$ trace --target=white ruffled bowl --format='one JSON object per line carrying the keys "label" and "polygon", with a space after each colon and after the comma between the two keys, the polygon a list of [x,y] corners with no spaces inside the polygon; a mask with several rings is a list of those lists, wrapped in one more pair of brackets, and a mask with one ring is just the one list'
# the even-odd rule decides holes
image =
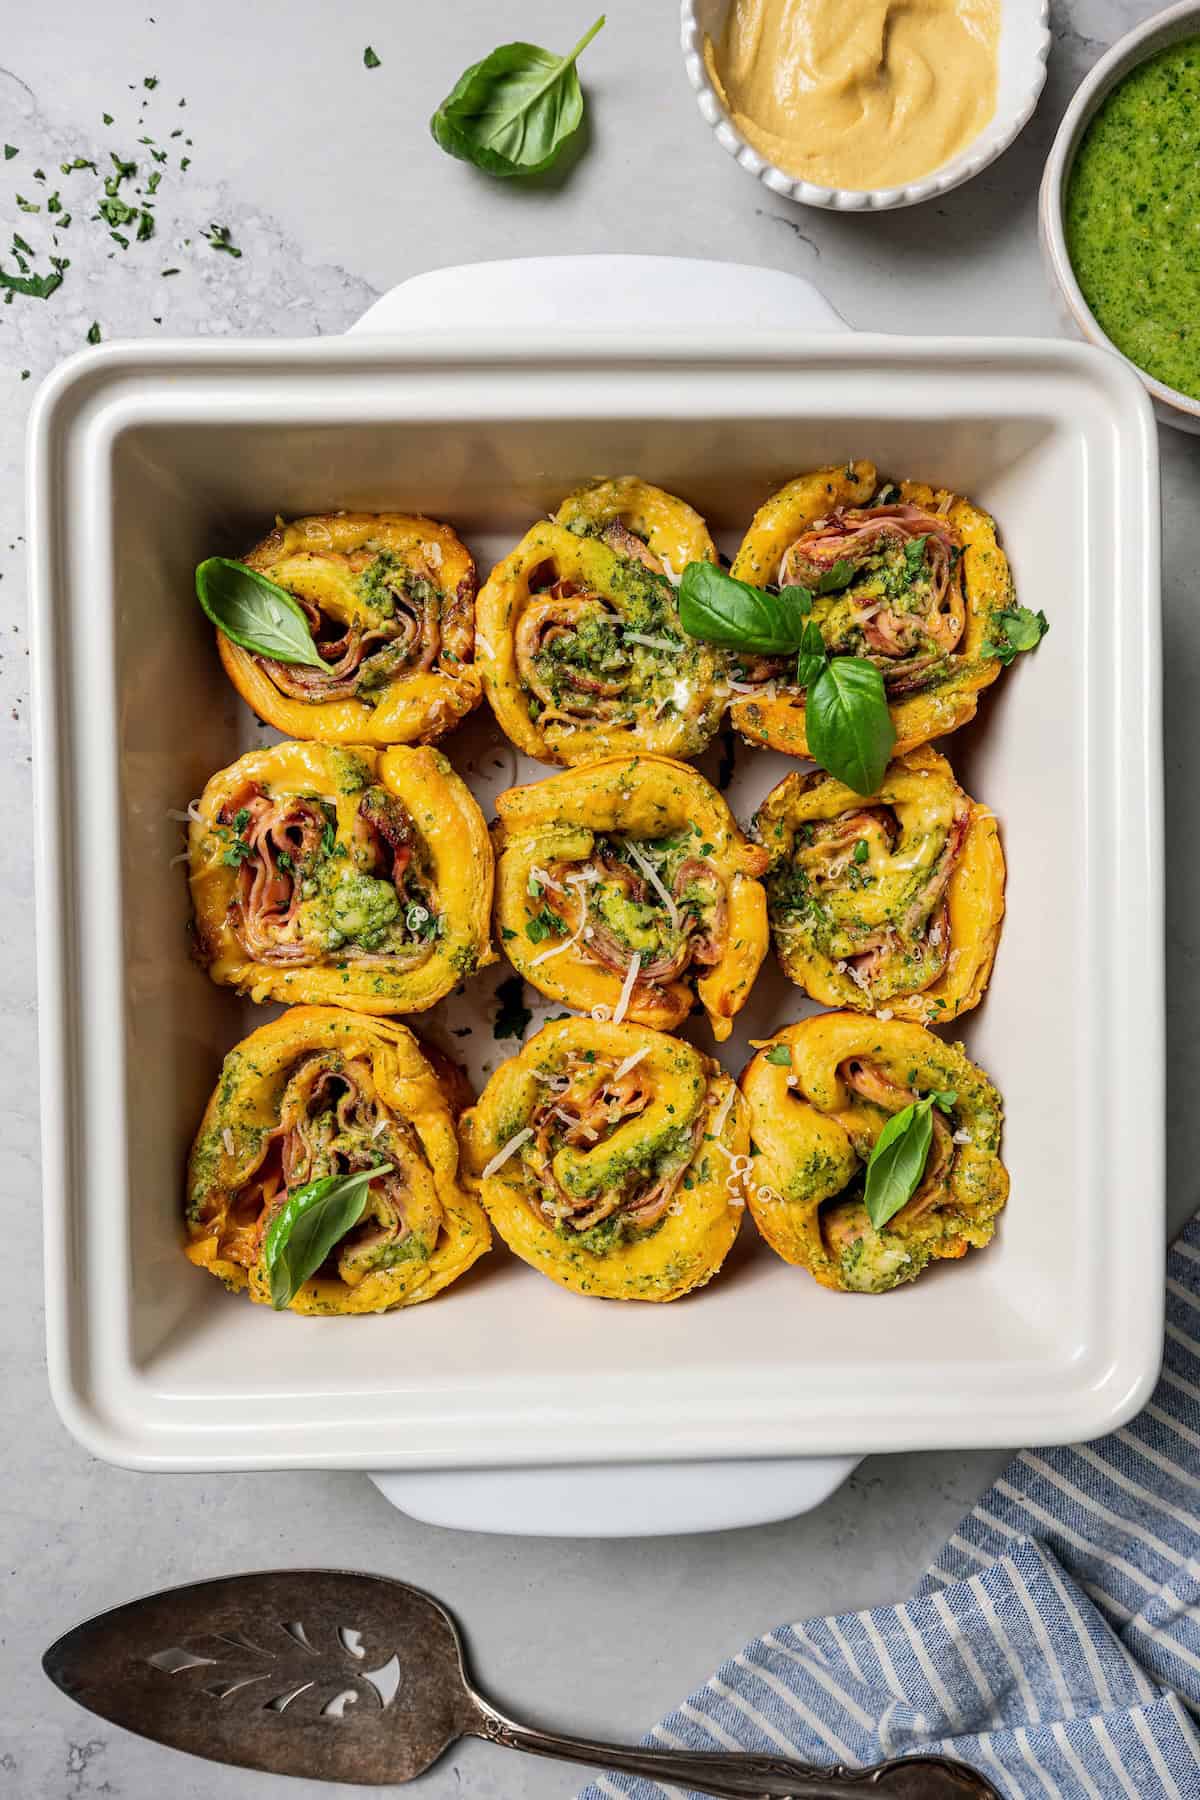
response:
{"label": "white ruffled bowl", "polygon": [[806,205],[838,210],[882,210],[910,206],[944,193],[972,178],[996,159],[1010,145],[1033,114],[1045,80],[1050,41],[1047,0],[1002,0],[997,106],[992,119],[963,152],[919,180],[898,187],[869,190],[832,189],[807,182],[783,171],[752,147],[734,125],[721,98],[710,79],[703,55],[706,36],[719,42],[732,0],[682,0],[682,43],[686,68],[701,111],[724,149],[773,192]]}

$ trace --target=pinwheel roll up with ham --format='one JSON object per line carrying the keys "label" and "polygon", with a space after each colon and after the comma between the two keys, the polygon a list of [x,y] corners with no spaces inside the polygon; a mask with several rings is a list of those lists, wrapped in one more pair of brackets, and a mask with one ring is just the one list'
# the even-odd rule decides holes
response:
{"label": "pinwheel roll up with ham", "polygon": [[477,608],[479,665],[487,695],[503,731],[520,750],[541,760],[570,765],[639,748],[673,757],[699,755],[719,725],[725,697],[721,654],[687,636],[680,625],[672,576],[680,571],[676,560],[716,560],[704,523],[682,502],[633,478],[620,478],[570,496],[554,520],[538,523],[494,570],[481,591]]}
{"label": "pinwheel roll up with ham", "polygon": [[550,1022],[491,1077],[478,1104],[461,1119],[465,1171],[500,1235],[518,1256],[567,1289],[604,1298],[668,1302],[709,1281],[720,1267],[740,1228],[749,1144],[744,1102],[720,1067],[686,1043],[639,1027],[581,1019]]}
{"label": "pinwheel roll up with ham", "polygon": [[605,759],[499,795],[494,840],[498,858],[496,913],[498,933],[515,968],[538,990],[582,1012],[603,1008],[607,1017],[671,1031],[687,1017],[698,995],[719,1042],[730,1036],[731,1020],[744,1003],[767,948],[766,905],[759,881],[768,853],[746,842],[721,796],[689,766],[658,756]]}
{"label": "pinwheel roll up with ham", "polygon": [[[227,1055],[191,1152],[188,1173],[186,1254],[195,1263],[257,1302],[280,1305],[279,1268],[290,1268],[294,1290],[285,1304],[293,1311],[312,1314],[374,1313],[427,1300],[462,1275],[490,1246],[490,1229],[478,1203],[459,1186],[455,1115],[471,1096],[460,1069],[418,1043],[402,1024],[323,1007],[297,1007],[251,1034]],[[320,1210],[359,1174],[361,1212],[343,1231],[354,1209],[333,1218]]]}
{"label": "pinwheel roll up with ham", "polygon": [[772,936],[786,974],[819,1002],[929,1024],[947,1021],[977,1005],[989,980],[1004,909],[1005,866],[995,816],[961,791],[946,760],[927,746],[892,761],[876,794],[863,798],[824,772],[788,775],[767,797],[750,828],[771,858],[765,882]]}
{"label": "pinwheel roll up with ham", "polygon": [[[823,1286],[860,1293],[880,1293],[912,1280],[932,1261],[959,1258],[990,1241],[1008,1194],[1008,1174],[999,1158],[1002,1106],[994,1086],[958,1045],[947,1044],[919,1025],[840,1012],[817,1015],[781,1031],[751,1061],[741,1076],[756,1151],[747,1185],[747,1201],[760,1234],[785,1261],[804,1266]],[[927,1154],[910,1198],[877,1229],[864,1206],[866,1166],[889,1119],[937,1095],[939,1104],[926,1107],[932,1127]]]}
{"label": "pinwheel roll up with ham", "polygon": [[[1013,588],[1007,559],[997,543],[994,521],[963,497],[913,481],[879,485],[874,464],[862,460],[801,475],[770,498],[757,513],[733,564],[732,575],[756,587],[806,587],[814,596],[812,611],[829,656],[862,656],[881,669],[899,754],[956,729],[974,717],[980,691],[997,679],[1003,663],[986,651],[993,615],[1013,605]],[[749,739],[801,757],[806,754],[804,691],[795,685],[795,657],[733,658],[731,721]]]}
{"label": "pinwheel roll up with ham", "polygon": [[473,662],[476,565],[451,528],[419,515],[346,513],[305,517],[279,525],[241,560],[288,592],[304,612],[325,669],[281,661],[244,649],[218,630],[217,645],[228,676],[257,715],[288,736],[346,745],[436,742],[481,701],[481,683]]}
{"label": "pinwheel roll up with ham", "polygon": [[480,966],[496,959],[489,940],[493,859],[485,824],[476,802],[441,752],[430,748],[342,749],[315,744],[287,743],[250,753],[212,778],[191,817],[189,855],[197,956],[215,980],[256,999],[332,1003],[373,1014],[425,1011]]}

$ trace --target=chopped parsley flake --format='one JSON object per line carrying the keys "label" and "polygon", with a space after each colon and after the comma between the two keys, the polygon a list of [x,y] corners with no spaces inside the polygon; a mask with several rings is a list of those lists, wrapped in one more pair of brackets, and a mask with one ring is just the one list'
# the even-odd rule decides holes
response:
{"label": "chopped parsley flake", "polygon": [[206,240],[214,250],[224,252],[236,258],[241,258],[242,250],[233,244],[228,226],[214,222],[210,224],[209,231],[206,235]]}

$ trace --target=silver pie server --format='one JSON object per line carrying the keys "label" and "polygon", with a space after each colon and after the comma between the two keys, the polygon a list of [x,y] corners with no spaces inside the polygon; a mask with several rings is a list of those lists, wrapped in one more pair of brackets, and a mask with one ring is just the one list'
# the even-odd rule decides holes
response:
{"label": "silver pie server", "polygon": [[42,1658],[45,1672],[62,1692],[100,1717],[162,1744],[211,1760],[280,1774],[366,1785],[402,1784],[421,1776],[459,1738],[474,1735],[513,1750],[635,1775],[728,1800],[841,1800],[858,1789],[892,1800],[1001,1800],[978,1772],[943,1757],[916,1755],[867,1769],[815,1768],[778,1756],[626,1748],[528,1728],[499,1713],[469,1684],[456,1623],[439,1603],[416,1588],[390,1578],[330,1570],[289,1570],[241,1575],[165,1590],[101,1614],[59,1637]]}

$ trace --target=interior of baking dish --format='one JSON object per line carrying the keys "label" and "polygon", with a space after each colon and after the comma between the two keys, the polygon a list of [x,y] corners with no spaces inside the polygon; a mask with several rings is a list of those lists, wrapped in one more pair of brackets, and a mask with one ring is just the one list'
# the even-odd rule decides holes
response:
{"label": "interior of baking dish", "polygon": [[[1067,344],[759,340],[756,346],[444,343],[118,348],[70,365],[40,402],[34,465],[41,803],[39,829],[50,1342],[54,1394],[71,1427],[98,1453],[144,1466],[454,1466],[806,1453],[1067,1439],[1105,1430],[1139,1405],[1156,1368],[1161,1238],[1161,861],[1156,488],[1151,430],[1137,381],[1114,360]],[[990,993],[959,1034],[1003,1092],[1012,1197],[992,1247],[881,1298],[829,1293],[767,1252],[746,1222],[740,1247],[713,1286],[669,1308],[594,1302],[563,1292],[498,1249],[437,1302],[390,1316],[313,1320],[249,1306],[189,1265],[180,1253],[183,1161],[224,1052],[265,1013],[210,983],[189,960],[178,810],[243,749],[271,739],[234,697],[192,593],[199,558],[241,552],[279,515],[346,508],[419,510],[455,524],[485,569],[571,487],[598,474],[636,472],[693,502],[729,550],[765,494],[801,469],[854,456],[968,494],[996,516],[1023,603],[1050,616],[1047,640],[992,692],[949,750],[965,787],[999,814],[1008,862],[1007,917]],[[422,1024],[479,1078],[515,1046],[494,1042],[489,1014],[503,962]],[[502,786],[547,772],[516,757],[484,714],[442,745],[485,807]],[[722,1061],[739,1071],[749,1042],[811,1009],[769,958]],[[728,797],[742,822],[789,764],[774,753],[742,750]]]}

